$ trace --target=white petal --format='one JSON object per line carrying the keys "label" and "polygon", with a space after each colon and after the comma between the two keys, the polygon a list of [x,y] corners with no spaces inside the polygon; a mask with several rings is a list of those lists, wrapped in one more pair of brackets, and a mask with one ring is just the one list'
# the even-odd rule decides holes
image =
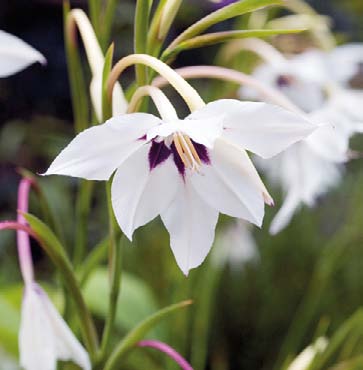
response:
{"label": "white petal", "polygon": [[340,112],[328,109],[324,109],[313,113],[312,115],[313,119],[322,123],[324,122],[329,124],[321,126],[308,137],[305,141],[315,152],[330,161],[341,163],[346,161],[348,159],[347,155],[349,148],[349,139],[351,135],[350,124],[346,117],[340,113]]}
{"label": "white petal", "polygon": [[260,257],[258,248],[254,239],[252,232],[252,225],[242,220],[237,220],[232,224],[230,225],[217,236],[214,249],[212,252],[212,263],[221,268],[226,264],[229,264],[233,270],[241,270],[246,263],[258,261]]}
{"label": "white petal", "polygon": [[308,370],[312,363],[314,359],[318,354],[323,353],[328,345],[328,340],[324,337],[319,337],[314,343],[310,345],[301,352],[291,363],[286,370]]}
{"label": "white petal", "polygon": [[209,152],[211,164],[203,166],[200,173],[191,173],[190,180],[193,186],[200,196],[212,207],[220,212],[231,216],[245,219],[261,227],[264,214],[264,197],[271,203],[272,201],[268,193],[249,158],[245,151],[222,140],[216,140],[214,148]]}
{"label": "white petal", "polygon": [[231,141],[245,149],[249,150],[265,158],[275,155],[294,143],[304,138],[314,131],[317,126],[308,121],[308,119],[303,116],[270,104],[255,102],[243,102],[231,99],[223,99],[207,104],[205,107],[194,113],[197,118],[214,117],[217,115],[225,114],[223,137]]}
{"label": "white petal", "polygon": [[87,353],[75,337],[48,298],[46,294],[36,283],[26,286],[22,307],[21,323],[19,337],[20,362],[22,367],[26,370],[56,370],[57,360],[71,360],[85,370],[91,370],[90,360]]}
{"label": "white petal", "polygon": [[292,189],[287,195],[284,200],[283,204],[275,216],[271,223],[269,231],[273,235],[277,234],[289,224],[293,215],[301,202],[299,191],[294,191],[297,189]]}
{"label": "white petal", "polygon": [[112,185],[112,204],[116,218],[122,230],[130,240],[135,229],[149,222],[167,208],[176,194],[178,188],[178,184],[182,179],[178,172],[171,156],[151,170],[148,157],[151,144],[142,147],[125,161],[118,169],[114,177]]}
{"label": "white petal", "polygon": [[224,115],[214,116],[207,119],[193,119],[194,112],[183,121],[182,133],[183,132],[196,142],[205,146],[209,148],[213,147],[215,140],[221,136],[223,131]]}
{"label": "white petal", "polygon": [[40,62],[40,63],[45,65],[46,61],[43,55],[26,43],[17,37],[5,32],[0,30],[0,77],[6,77],[11,75],[24,69],[28,66],[36,62]]}
{"label": "white petal", "polygon": [[53,335],[55,339],[57,358],[64,361],[72,361],[80,366],[83,370],[90,370],[91,368],[90,360],[87,352],[86,351],[76,338],[72,332],[46,295],[43,295],[43,304],[47,312],[48,318],[52,326],[53,331]]}
{"label": "white petal", "polygon": [[363,62],[363,43],[352,43],[336,47],[329,55],[329,72],[334,79],[338,82],[344,84],[348,84],[349,80],[359,71],[359,63]]}
{"label": "white petal", "polygon": [[267,175],[272,175],[275,180],[279,180],[287,196],[282,208],[278,213],[271,226],[270,232],[274,234],[280,231],[287,225],[298,206],[301,202],[310,207],[314,206],[317,198],[325,193],[340,180],[341,177],[339,164],[327,159],[313,150],[305,140],[300,143],[296,144],[280,155],[267,161],[263,166],[268,168],[268,162],[271,162],[271,173],[269,170]]}
{"label": "white petal", "polygon": [[291,72],[295,72],[294,74],[303,80],[320,84],[323,84],[330,79],[329,73],[327,67],[327,54],[321,50],[315,49],[310,49],[297,55],[290,59],[289,64],[289,68]]}
{"label": "white petal", "polygon": [[140,140],[150,128],[160,123],[159,119],[151,114],[139,113],[132,113],[113,118],[101,125],[95,126],[84,131],[77,135],[73,140],[55,159],[45,174],[46,175],[55,174],[66,175],[85,178],[91,180],[107,180],[118,166],[139,148],[145,144],[145,140]]}
{"label": "white petal", "polygon": [[216,139],[221,136],[223,129],[223,122],[224,118],[221,114],[217,117],[211,117],[207,119],[193,119],[194,112],[185,119],[176,121],[164,122],[160,125],[155,127],[148,132],[147,139],[150,140],[159,136],[165,138],[176,132],[180,132],[187,135],[196,142],[206,146],[212,148]]}
{"label": "white petal", "polygon": [[194,268],[200,265],[207,255],[213,243],[216,224],[218,220],[218,212],[209,206],[203,201],[190,184],[187,177],[185,184],[181,184],[176,197],[167,210],[161,214],[162,220],[170,235],[170,241],[172,250],[178,265],[186,276],[190,269]]}

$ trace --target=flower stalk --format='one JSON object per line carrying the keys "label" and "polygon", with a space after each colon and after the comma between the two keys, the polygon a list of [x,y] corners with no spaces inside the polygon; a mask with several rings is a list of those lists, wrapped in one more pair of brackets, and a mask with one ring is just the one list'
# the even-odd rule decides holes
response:
{"label": "flower stalk", "polygon": [[201,97],[194,88],[190,85],[170,67],[156,58],[145,54],[132,54],[119,60],[113,68],[109,76],[107,84],[107,92],[109,100],[112,102],[112,96],[114,85],[123,71],[128,67],[135,64],[143,64],[153,69],[169,81],[169,82],[182,97],[192,112],[193,111],[202,108],[205,104]]}
{"label": "flower stalk", "polygon": [[144,340],[137,343],[138,348],[139,347],[147,347],[156,349],[164,353],[171,358],[184,370],[193,370],[192,366],[176,351],[173,348],[166,344],[162,342],[155,340]]}
{"label": "flower stalk", "polygon": [[128,113],[132,113],[137,111],[139,104],[141,100],[144,96],[150,96],[152,99],[162,119],[168,121],[178,120],[177,114],[175,109],[169,100],[162,91],[158,88],[154,86],[147,85],[141,87],[136,90],[131,99],[129,105],[128,109]]}
{"label": "flower stalk", "polygon": [[[268,100],[278,105],[294,112],[302,113],[302,111],[284,95],[277,90],[262,83],[256,79],[242,72],[234,71],[236,70],[215,66],[193,66],[177,69],[175,70],[179,75],[185,79],[200,78],[209,78],[218,79],[252,87],[258,91]],[[164,77],[157,77],[153,80],[152,85],[158,87],[162,87],[169,83]]]}

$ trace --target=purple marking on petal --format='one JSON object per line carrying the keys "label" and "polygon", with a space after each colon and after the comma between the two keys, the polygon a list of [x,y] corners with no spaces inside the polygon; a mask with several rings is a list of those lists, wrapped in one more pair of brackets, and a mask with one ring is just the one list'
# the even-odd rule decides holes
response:
{"label": "purple marking on petal", "polygon": [[150,170],[154,169],[156,167],[160,164],[167,160],[171,153],[171,150],[165,145],[164,141],[159,142],[152,141],[152,142],[148,157],[149,159],[149,164]]}
{"label": "purple marking on petal", "polygon": [[208,149],[202,144],[197,143],[192,140],[191,140],[196,151],[201,161],[205,164],[210,164],[210,159],[208,151]]}
{"label": "purple marking on petal", "polygon": [[293,82],[294,81],[294,77],[286,74],[284,75],[279,75],[276,79],[276,85],[281,88],[290,86]]}
{"label": "purple marking on petal", "polygon": [[173,159],[176,166],[179,172],[182,176],[184,179],[185,171],[185,166],[178,153],[175,146],[174,141],[171,145],[171,151],[173,154]]}
{"label": "purple marking on petal", "polygon": [[145,135],[144,135],[137,139],[139,141],[143,141],[147,139],[146,133]]}

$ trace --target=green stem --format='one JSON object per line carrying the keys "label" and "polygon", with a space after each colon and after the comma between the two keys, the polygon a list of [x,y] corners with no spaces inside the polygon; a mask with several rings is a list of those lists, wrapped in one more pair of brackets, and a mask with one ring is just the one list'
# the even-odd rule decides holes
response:
{"label": "green stem", "polygon": [[[149,30],[149,22],[150,4],[150,0],[137,0],[136,4],[134,26],[134,54],[141,54],[146,53],[147,49],[147,37]],[[147,67],[144,65],[136,65],[135,69],[136,71],[136,79],[138,86],[142,86],[146,84],[147,80]]]}
{"label": "green stem", "polygon": [[109,302],[109,309],[102,338],[100,354],[100,362],[102,363],[107,355],[108,348],[111,340],[111,337],[114,327],[117,305],[120,291],[122,263],[121,254],[122,256],[121,243],[117,246],[115,229],[116,223],[112,209],[111,196],[111,182],[106,183],[106,188],[109,223],[109,271],[111,283]]}
{"label": "green stem", "polygon": [[106,260],[107,258],[109,246],[109,237],[107,237],[104,239],[95,246],[85,259],[83,263],[79,266],[79,270],[77,272],[78,278],[81,286],[83,286],[86,281],[93,270],[98,264]]}
{"label": "green stem", "polygon": [[79,192],[78,192],[76,204],[76,232],[74,250],[74,255],[73,259],[76,266],[82,263],[83,259],[85,255],[87,243],[87,234],[88,218],[90,209],[92,194],[93,187],[93,183],[86,180],[82,180],[80,184]]}
{"label": "green stem", "polygon": [[191,364],[194,369],[204,369],[206,365],[208,348],[208,342],[212,319],[214,312],[216,292],[223,272],[223,268],[215,268],[208,260],[208,263],[199,275],[199,280],[195,292],[198,296],[195,300],[195,307],[191,343],[193,344],[191,348]]}

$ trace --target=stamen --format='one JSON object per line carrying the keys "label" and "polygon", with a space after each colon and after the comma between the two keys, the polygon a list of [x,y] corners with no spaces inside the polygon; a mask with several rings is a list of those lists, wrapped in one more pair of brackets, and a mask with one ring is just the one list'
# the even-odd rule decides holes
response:
{"label": "stamen", "polygon": [[180,133],[176,133],[172,136],[175,144],[175,147],[182,161],[186,167],[199,172],[200,167],[202,162],[190,138],[186,135]]}
{"label": "stamen", "polygon": [[186,167],[190,168],[191,166],[191,164],[187,159],[183,151],[183,148],[178,135],[176,134],[173,135],[173,139],[175,146],[180,158]]}
{"label": "stamen", "polygon": [[184,135],[180,134],[179,135],[180,141],[182,145],[184,153],[190,162],[191,164],[191,169],[194,170],[199,170],[199,165],[193,155],[185,139]]}
{"label": "stamen", "polygon": [[189,148],[191,151],[195,160],[196,160],[199,165],[203,164],[191,140],[187,135],[185,135],[183,136],[189,147]]}

